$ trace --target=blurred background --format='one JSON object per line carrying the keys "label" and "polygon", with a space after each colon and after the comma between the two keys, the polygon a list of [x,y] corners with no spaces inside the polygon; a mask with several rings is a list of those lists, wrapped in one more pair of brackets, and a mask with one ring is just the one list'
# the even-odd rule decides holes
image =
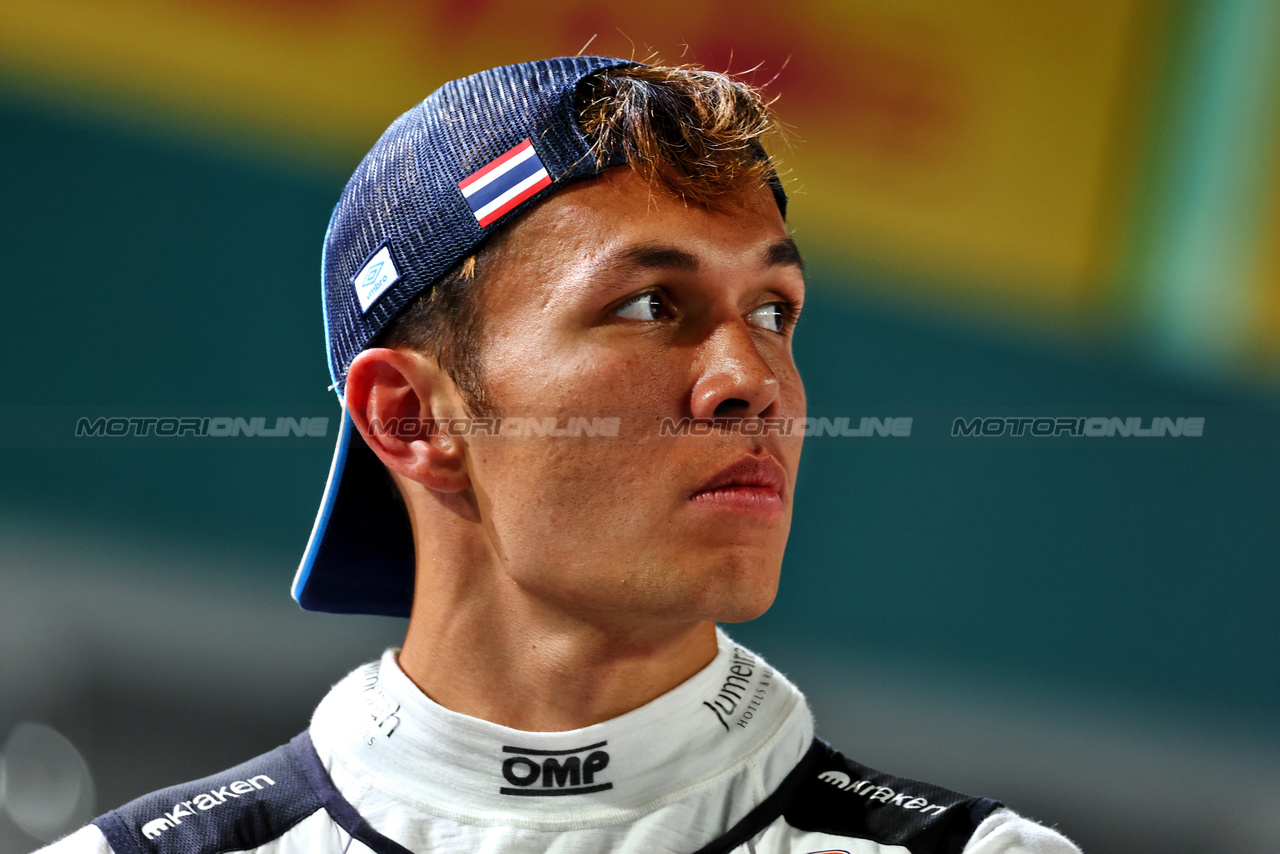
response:
{"label": "blurred background", "polygon": [[[445,80],[502,63],[580,52],[695,61],[767,84],[791,139],[774,147],[792,197],[790,223],[810,265],[810,300],[796,340],[813,416],[912,419],[910,436],[820,437],[807,441],[782,591],[768,616],[731,630],[809,691],[821,734],[867,765],[996,798],[1068,832],[1090,852],[1280,852],[1280,108],[1280,5],[1272,0],[1083,0],[1077,3],[809,0],[790,3],[652,0],[619,12],[587,0],[310,0],[5,0],[0,7],[0,251],[6,273],[0,339],[5,391],[0,429],[0,854],[28,852],[125,799],[234,764],[299,732],[329,684],[400,638],[402,622],[300,613],[286,592],[322,492],[339,415],[325,367],[318,281],[320,243],[330,209],[357,160],[391,120]],[[331,418],[327,437],[75,436],[80,418]],[[1202,436],[953,436],[955,419],[1005,418],[1205,419]]]}

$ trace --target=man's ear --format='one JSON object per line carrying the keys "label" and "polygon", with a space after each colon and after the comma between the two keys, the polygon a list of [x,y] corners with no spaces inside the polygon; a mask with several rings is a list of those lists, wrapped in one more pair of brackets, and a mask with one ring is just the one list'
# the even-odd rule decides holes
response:
{"label": "man's ear", "polygon": [[435,430],[437,422],[462,415],[461,399],[451,379],[432,358],[412,351],[372,347],[358,354],[348,370],[345,388],[346,406],[354,424],[367,444],[390,470],[437,492],[454,493],[466,489],[470,484],[466,466],[463,438]]}

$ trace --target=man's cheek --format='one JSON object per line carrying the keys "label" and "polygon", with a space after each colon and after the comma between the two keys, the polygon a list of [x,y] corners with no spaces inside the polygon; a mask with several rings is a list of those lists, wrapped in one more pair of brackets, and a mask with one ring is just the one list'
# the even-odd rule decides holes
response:
{"label": "man's cheek", "polygon": [[549,467],[540,496],[542,517],[529,519],[530,523],[540,527],[546,534],[559,540],[576,537],[584,548],[606,536],[612,540],[645,541],[660,537],[665,529],[662,520],[669,516],[669,502],[666,498],[668,478],[659,477],[634,465],[585,466],[569,469]]}

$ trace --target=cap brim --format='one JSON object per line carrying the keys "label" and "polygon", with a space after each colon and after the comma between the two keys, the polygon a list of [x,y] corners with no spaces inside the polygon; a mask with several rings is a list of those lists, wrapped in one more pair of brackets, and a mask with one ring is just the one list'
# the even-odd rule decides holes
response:
{"label": "cap brim", "polygon": [[292,595],[303,609],[334,613],[352,613],[409,617],[414,587],[414,551],[411,531],[403,506],[385,469],[361,437],[344,407],[335,451],[325,491],[304,556],[293,582]]}

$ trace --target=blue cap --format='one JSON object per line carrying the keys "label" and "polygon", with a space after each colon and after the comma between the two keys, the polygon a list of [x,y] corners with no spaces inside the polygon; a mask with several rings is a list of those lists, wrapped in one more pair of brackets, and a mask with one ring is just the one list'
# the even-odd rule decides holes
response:
{"label": "blue cap", "polygon": [[[449,82],[393,122],[356,169],[333,212],[326,235],[322,262],[325,327],[331,377],[341,403],[350,364],[407,305],[478,248],[479,244],[510,219],[571,183],[598,176],[602,169],[625,162],[622,152],[614,152],[600,165],[578,123],[574,94],[584,78],[606,69],[639,65],[632,61],[599,57],[569,57],[504,66]],[[343,402],[343,415],[329,477],[308,545],[293,584],[293,597],[306,610],[408,617],[414,592],[414,549],[409,521],[385,469],[357,432]],[[772,190],[785,212],[785,196],[775,179]]]}

